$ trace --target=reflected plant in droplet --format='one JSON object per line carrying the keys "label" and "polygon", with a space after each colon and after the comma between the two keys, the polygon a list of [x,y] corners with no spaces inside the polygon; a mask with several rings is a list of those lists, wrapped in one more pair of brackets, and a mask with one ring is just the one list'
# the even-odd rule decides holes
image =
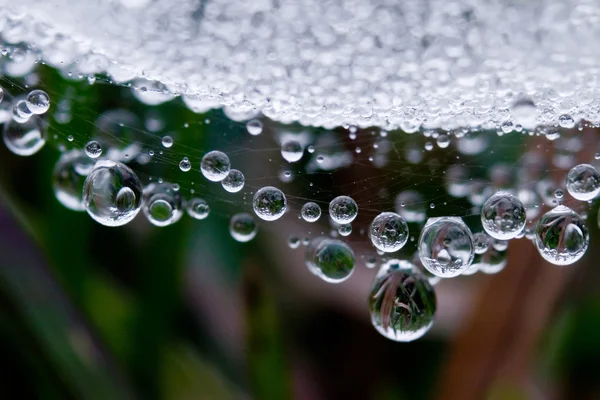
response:
{"label": "reflected plant in droplet", "polygon": [[89,215],[96,221],[103,225],[112,227],[121,226],[131,221],[140,211],[142,203],[142,185],[136,174],[128,167],[121,163],[108,160],[98,161],[84,182],[83,197],[84,205]]}
{"label": "reflected plant in droplet", "polygon": [[307,249],[306,256],[306,265],[311,272],[325,281],[331,283],[339,283],[348,279],[352,274],[354,270],[355,260],[355,256],[353,251],[349,245],[339,240],[320,237],[311,241]]}
{"label": "reflected plant in droplet", "polygon": [[313,202],[308,202],[303,205],[301,212],[301,216],[305,221],[310,222],[315,222],[320,219],[321,213],[321,208],[317,203]]}
{"label": "reflected plant in droplet", "polygon": [[344,224],[351,223],[356,217],[358,213],[358,207],[355,201],[351,198],[347,196],[338,196],[332,200],[329,204],[329,212],[330,216],[336,223],[340,224]]}
{"label": "reflected plant in droplet", "polygon": [[243,173],[236,169],[231,169],[226,177],[221,182],[222,186],[227,192],[234,193],[241,191],[245,183],[245,179]]}
{"label": "reflected plant in droplet", "polygon": [[581,164],[572,168],[567,175],[566,184],[567,189],[570,195],[576,199],[582,201],[586,201],[594,199],[600,192],[600,175],[596,169],[592,165],[586,164]]}
{"label": "reflected plant in droplet", "polygon": [[162,227],[170,225],[178,221],[181,217],[183,213],[183,200],[180,193],[172,183],[152,183],[144,188],[143,195],[143,211],[148,220],[154,225]]}
{"label": "reflected plant in droplet", "polygon": [[542,216],[538,222],[535,234],[535,244],[541,256],[552,264],[564,266],[572,264],[580,259],[585,253],[589,245],[589,231],[584,221],[579,215],[569,208],[563,205],[559,205]]}
{"label": "reflected plant in droplet", "polygon": [[247,242],[251,240],[256,236],[257,232],[257,227],[256,223],[254,219],[251,214],[245,213],[240,213],[235,215],[230,219],[229,231],[231,235],[236,241],[241,242]]}
{"label": "reflected plant in droplet", "polygon": [[394,252],[399,250],[407,243],[409,231],[406,221],[398,214],[390,212],[384,212],[375,217],[370,226],[370,236],[372,244],[378,249],[385,252]]}
{"label": "reflected plant in droplet", "polygon": [[481,209],[481,221],[484,229],[492,238],[503,240],[508,240],[514,238],[524,229],[526,222],[526,212],[524,207],[520,200],[510,193],[501,191],[496,193],[486,200]]}
{"label": "reflected plant in droplet", "polygon": [[446,278],[454,277],[459,275],[469,268],[473,260],[474,255],[473,240],[471,231],[461,219],[457,217],[440,217],[438,218],[430,218],[427,222],[421,233],[418,246],[419,250],[419,256],[423,266],[435,275]]}
{"label": "reflected plant in droplet", "polygon": [[187,202],[186,209],[187,213],[193,218],[198,220],[202,220],[208,217],[210,212],[210,208],[206,201],[200,198],[195,197],[191,199]]}
{"label": "reflected plant in droplet", "polygon": [[410,342],[423,336],[432,327],[437,305],[435,292],[425,276],[412,264],[407,261],[392,259],[383,265],[376,276],[371,289],[369,299],[369,306],[371,317],[371,321],[376,330],[388,339],[400,342]]}
{"label": "reflected plant in droplet", "polygon": [[226,178],[231,168],[230,160],[226,154],[217,150],[206,153],[201,160],[201,171],[205,178],[213,182],[219,182]]}
{"label": "reflected plant in droplet", "polygon": [[279,219],[285,212],[287,208],[287,199],[282,191],[272,186],[268,186],[260,189],[256,192],[253,198],[253,209],[257,216],[266,221],[273,221]]}

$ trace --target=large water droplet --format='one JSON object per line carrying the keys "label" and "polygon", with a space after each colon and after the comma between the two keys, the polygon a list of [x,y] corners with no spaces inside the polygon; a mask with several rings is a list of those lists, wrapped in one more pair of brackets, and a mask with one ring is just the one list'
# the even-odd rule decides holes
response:
{"label": "large water droplet", "polygon": [[419,256],[423,266],[435,275],[446,278],[454,277],[459,275],[469,268],[473,260],[474,255],[473,240],[471,231],[464,223],[461,218],[455,217],[441,217],[439,218],[430,218],[427,222],[421,233],[419,240]]}
{"label": "large water droplet", "polygon": [[178,221],[181,217],[183,213],[183,201],[180,192],[174,188],[173,183],[153,183],[144,188],[143,195],[143,211],[148,220],[153,224],[161,227],[170,225]]}
{"label": "large water droplet", "polygon": [[8,149],[15,154],[21,156],[29,156],[38,152],[44,145],[46,141],[45,136],[46,136],[42,121],[38,116],[33,116],[23,123],[19,123],[11,119],[4,124],[3,135],[3,140]]}
{"label": "large water droplet", "polygon": [[88,214],[96,221],[105,226],[121,226],[131,221],[141,209],[142,201],[142,185],[136,174],[128,167],[121,163],[104,160],[97,163],[84,182],[83,201]]}
{"label": "large water droplet", "polygon": [[566,179],[566,186],[570,195],[576,199],[582,201],[586,201],[594,199],[600,192],[600,175],[596,169],[592,165],[586,164],[581,164],[572,168],[569,172]]}
{"label": "large water droplet", "polygon": [[272,186],[268,186],[260,189],[255,193],[253,200],[253,208],[255,213],[262,219],[268,221],[273,221],[279,219],[285,212],[287,208],[287,199],[282,191]]}
{"label": "large water droplet", "polygon": [[303,147],[298,141],[294,140],[290,140],[282,144],[281,151],[282,157],[287,161],[291,163],[299,161],[303,155]]}
{"label": "large water droplet", "polygon": [[98,141],[92,140],[87,143],[85,147],[85,152],[88,157],[94,159],[99,158],[102,153],[102,147],[100,143]]}
{"label": "large water droplet", "polygon": [[304,220],[308,222],[316,222],[320,218],[321,214],[321,210],[320,206],[316,203],[312,202],[308,202],[303,205],[301,211],[301,215]]}
{"label": "large water droplet", "polygon": [[263,125],[261,121],[256,119],[254,119],[247,122],[246,126],[248,133],[254,136],[259,135],[262,133],[263,129]]}
{"label": "large water droplet", "polygon": [[221,181],[226,178],[230,170],[231,166],[230,161],[226,154],[220,151],[211,151],[204,155],[201,161],[201,171],[204,176],[209,180],[215,182]]}
{"label": "large water droplet", "polygon": [[339,240],[321,237],[312,240],[307,250],[306,257],[306,264],[309,270],[315,275],[327,282],[334,283],[339,283],[348,279],[354,271],[355,257],[353,250],[345,243]]}
{"label": "large water droplet", "polygon": [[208,217],[210,212],[210,208],[206,201],[200,198],[193,198],[187,202],[186,212],[193,218],[198,220],[202,220]]}
{"label": "large water droplet", "polygon": [[221,181],[222,186],[227,192],[234,193],[239,192],[244,187],[245,181],[244,175],[240,171],[236,169],[231,169],[225,179]]}
{"label": "large water droplet", "polygon": [[28,94],[26,102],[29,109],[32,113],[37,114],[42,114],[48,111],[50,104],[50,99],[47,93],[41,90],[33,90]]}
{"label": "large water droplet", "polygon": [[491,237],[502,240],[508,240],[516,237],[524,228],[526,221],[526,212],[524,207],[520,200],[510,193],[501,191],[493,195],[483,204],[481,212],[481,220],[483,228]]}
{"label": "large water droplet", "polygon": [[369,305],[372,324],[378,332],[387,338],[400,342],[410,342],[423,336],[432,326],[436,310],[436,296],[433,288],[424,275],[412,264],[407,261],[392,259],[383,265],[375,277],[369,296]]}
{"label": "large water droplet", "polygon": [[336,223],[341,224],[346,224],[352,222],[356,217],[358,213],[358,207],[355,201],[351,198],[347,196],[338,196],[332,200],[329,204],[329,212],[330,216]]}
{"label": "large water droplet", "polygon": [[257,232],[257,227],[256,223],[254,219],[250,214],[246,213],[241,213],[234,215],[231,219],[229,227],[229,231],[231,235],[236,241],[241,242],[247,242],[251,240],[256,236]]}
{"label": "large water droplet", "polygon": [[62,205],[71,210],[78,211],[84,211],[85,207],[83,203],[82,192],[85,179],[87,175],[94,165],[94,161],[90,159],[82,152],[78,150],[72,150],[61,155],[54,169],[53,176],[53,187],[54,193],[57,199]]}
{"label": "large water droplet", "polygon": [[372,244],[378,249],[385,252],[394,252],[399,250],[407,243],[409,230],[405,220],[398,214],[390,212],[384,212],[375,217],[370,226],[370,236]]}
{"label": "large water droplet", "polygon": [[535,243],[542,257],[548,261],[556,265],[568,265],[577,261],[583,256],[587,249],[589,244],[589,233],[584,221],[579,215],[569,208],[563,205],[559,205],[542,216],[538,222],[535,234]]}

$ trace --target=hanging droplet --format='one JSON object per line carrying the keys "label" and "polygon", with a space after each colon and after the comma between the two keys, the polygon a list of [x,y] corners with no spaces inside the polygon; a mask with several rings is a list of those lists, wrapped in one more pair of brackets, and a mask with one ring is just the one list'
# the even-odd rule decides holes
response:
{"label": "hanging droplet", "polygon": [[556,265],[569,265],[579,260],[585,253],[589,244],[589,233],[584,221],[579,215],[569,208],[563,205],[559,205],[542,216],[536,225],[535,242],[539,252],[544,259]]}
{"label": "hanging droplet", "polygon": [[85,152],[88,157],[94,159],[99,158],[102,153],[102,147],[100,143],[98,141],[92,140],[87,143],[85,147]]}
{"label": "hanging droplet", "polygon": [[83,203],[82,193],[85,179],[93,167],[95,162],[89,158],[79,150],[72,150],[61,155],[54,169],[52,185],[56,199],[64,206],[69,209],[75,211],[84,211],[85,207]]}
{"label": "hanging droplet", "polygon": [[245,213],[240,213],[234,215],[231,219],[229,227],[229,231],[231,235],[236,241],[241,242],[247,242],[251,240],[256,236],[257,232],[257,227],[256,223],[254,219],[251,214]]}
{"label": "hanging droplet", "polygon": [[336,223],[340,224],[344,224],[351,223],[356,217],[358,213],[358,207],[355,201],[351,198],[347,196],[338,196],[329,203],[329,212],[330,216]]}
{"label": "hanging droplet", "polygon": [[8,149],[13,153],[20,156],[30,156],[38,152],[44,145],[46,141],[46,135],[42,124],[42,120],[37,116],[33,116],[24,123],[19,123],[13,120],[10,120],[4,123],[3,134],[3,140]]}
{"label": "hanging droplet", "polygon": [[49,97],[47,93],[41,90],[33,90],[28,94],[26,102],[29,109],[32,113],[37,114],[43,114],[48,111],[50,105],[50,101]]}
{"label": "hanging droplet", "polygon": [[184,172],[187,172],[191,170],[191,163],[188,158],[189,157],[185,157],[180,161],[179,166],[180,170]]}
{"label": "hanging droplet", "polygon": [[338,232],[340,235],[345,237],[350,235],[352,232],[352,225],[350,224],[343,224],[338,227]]}
{"label": "hanging droplet", "polygon": [[516,237],[523,229],[526,223],[526,212],[524,207],[520,200],[510,193],[501,191],[491,196],[483,205],[481,211],[481,221],[484,229],[492,238],[503,240],[508,240]]}
{"label": "hanging droplet", "polygon": [[407,243],[409,231],[406,221],[398,214],[390,212],[384,212],[375,217],[370,226],[370,236],[372,244],[378,249],[385,252],[394,252],[399,250]]}
{"label": "hanging droplet", "polygon": [[303,205],[301,211],[301,215],[304,220],[308,222],[314,222],[320,219],[321,214],[321,210],[320,206],[316,203],[312,202],[308,202]]}
{"label": "hanging droplet", "polygon": [[28,121],[33,114],[29,109],[25,100],[20,100],[14,105],[13,110],[12,117],[15,122],[20,123],[24,123]]}
{"label": "hanging droplet", "polygon": [[253,208],[255,213],[262,219],[268,221],[273,221],[279,219],[285,212],[287,208],[287,199],[282,191],[272,186],[268,186],[260,189],[255,193],[253,200]]}
{"label": "hanging droplet", "polygon": [[112,227],[124,225],[132,220],[140,211],[142,204],[142,185],[136,174],[128,167],[121,163],[106,160],[98,161],[84,182],[83,195],[83,203],[89,215],[96,221],[103,225]]}
{"label": "hanging droplet", "polygon": [[247,122],[246,126],[248,133],[254,136],[256,136],[261,134],[263,130],[263,125],[261,121],[257,119],[254,119]]}
{"label": "hanging droplet", "polygon": [[211,151],[204,155],[201,161],[201,171],[204,176],[209,180],[214,182],[218,182],[226,178],[230,170],[231,166],[230,161],[226,154],[220,151]]}
{"label": "hanging droplet", "polygon": [[419,256],[423,266],[435,275],[446,278],[454,277],[463,273],[471,264],[473,260],[474,254],[472,233],[460,217],[440,217],[438,218],[430,218],[427,222],[421,233],[419,240]]}
{"label": "hanging droplet", "polygon": [[566,186],[569,193],[575,199],[582,201],[586,201],[594,199],[600,192],[600,175],[596,169],[590,164],[581,164],[572,168],[569,172],[566,179]]}
{"label": "hanging droplet", "polygon": [[234,193],[239,192],[244,187],[245,181],[244,175],[240,171],[236,169],[231,169],[228,174],[226,178],[221,181],[222,186],[227,192]]}
{"label": "hanging droplet", "polygon": [[200,220],[207,218],[210,212],[210,208],[206,201],[200,198],[193,198],[187,202],[186,210],[189,216],[195,219]]}
{"label": "hanging droplet", "polygon": [[355,257],[353,250],[345,243],[339,240],[320,237],[311,241],[306,253],[306,264],[310,272],[327,282],[334,283],[339,283],[348,279],[354,271]]}
{"label": "hanging droplet", "polygon": [[161,140],[162,146],[166,148],[171,148],[174,142],[172,137],[168,135],[164,136],[163,136]]}
{"label": "hanging droplet", "polygon": [[303,155],[303,147],[298,141],[294,140],[290,140],[282,144],[281,150],[281,154],[283,158],[287,161],[291,163],[299,161]]}
{"label": "hanging droplet", "polygon": [[164,182],[162,183],[152,183],[145,188],[143,192],[143,211],[148,220],[154,225],[161,227],[167,226],[179,221],[183,213],[183,200],[179,192],[171,183]]}
{"label": "hanging droplet", "polygon": [[424,275],[413,265],[407,261],[392,259],[383,265],[376,276],[370,291],[369,302],[371,321],[376,330],[388,339],[400,342],[410,342],[423,336],[432,327],[437,306],[435,291]]}

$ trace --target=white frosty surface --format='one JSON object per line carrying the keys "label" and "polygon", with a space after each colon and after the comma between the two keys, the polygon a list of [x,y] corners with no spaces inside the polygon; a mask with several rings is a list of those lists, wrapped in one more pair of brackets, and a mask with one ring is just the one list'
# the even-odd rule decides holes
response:
{"label": "white frosty surface", "polygon": [[[124,82],[142,77],[163,82],[170,92],[187,96],[186,104],[198,112],[221,105],[242,113],[256,108],[275,120],[330,127],[346,124],[362,126],[400,127],[411,132],[418,128],[497,127],[509,121],[531,127],[537,124],[555,124],[563,114],[600,123],[600,0],[383,0],[201,0],[130,0],[110,1],[88,0],[0,0],[1,29],[5,43],[26,42],[36,49],[47,63],[77,75],[107,72],[115,81]],[[148,92],[139,96],[153,104],[164,100],[164,94]],[[153,90],[161,85],[140,83],[139,79],[133,85]],[[526,107],[513,107],[518,98]]]}

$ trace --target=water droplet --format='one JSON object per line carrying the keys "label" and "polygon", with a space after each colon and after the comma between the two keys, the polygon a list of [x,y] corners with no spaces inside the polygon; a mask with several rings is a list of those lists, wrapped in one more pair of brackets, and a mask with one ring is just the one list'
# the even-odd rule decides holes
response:
{"label": "water droplet", "polygon": [[575,199],[582,201],[586,201],[594,199],[600,192],[600,175],[596,169],[592,165],[586,164],[581,164],[572,168],[567,175],[566,182],[566,186],[569,193]]}
{"label": "water droplet", "polygon": [[8,149],[13,153],[20,156],[29,156],[38,152],[44,145],[46,141],[45,137],[46,137],[45,131],[43,128],[41,118],[34,116],[24,123],[18,123],[13,120],[9,120],[4,123],[3,134],[3,140]]}
{"label": "water droplet", "polygon": [[340,235],[345,237],[350,235],[352,232],[352,228],[351,224],[343,224],[338,227],[338,232]]}
{"label": "water droplet", "polygon": [[488,249],[490,245],[491,239],[486,233],[480,232],[478,232],[473,235],[473,241],[474,253],[477,254],[481,254],[485,253]]}
{"label": "water droplet", "polygon": [[240,171],[236,169],[231,169],[228,174],[226,178],[221,181],[222,186],[227,192],[234,193],[239,192],[244,187],[245,181],[244,175]]}
{"label": "water droplet", "polygon": [[338,196],[329,203],[329,212],[330,216],[336,223],[341,224],[346,224],[352,222],[356,217],[358,213],[358,207],[355,201],[351,198],[347,196]]}
{"label": "water droplet", "polygon": [[596,153],[594,157],[596,161],[597,160],[600,160],[600,153]]}
{"label": "water droplet", "polygon": [[167,135],[162,137],[161,142],[163,147],[168,148],[172,147],[173,143],[173,138],[170,136]]}
{"label": "water droplet", "polygon": [[301,242],[299,238],[294,236],[288,239],[288,246],[292,249],[297,249],[301,244]]}
{"label": "water droplet", "polygon": [[426,142],[424,147],[425,149],[425,150],[429,151],[433,150],[433,143],[429,142]]}
{"label": "water droplet", "polygon": [[526,223],[526,214],[524,206],[519,199],[510,193],[501,191],[490,197],[483,205],[481,211],[481,221],[484,229],[492,238],[503,240],[508,240],[516,237],[523,229]]}
{"label": "water droplet", "polygon": [[281,148],[281,154],[283,158],[287,161],[291,163],[299,161],[303,155],[303,147],[297,140],[291,140],[284,143]]}
{"label": "water droplet", "polygon": [[461,274],[470,267],[474,256],[473,241],[472,234],[469,228],[464,223],[461,218],[455,217],[441,217],[437,218],[430,218],[427,222],[421,233],[418,246],[419,250],[419,256],[423,266],[435,275],[446,278],[454,277]]}
{"label": "water droplet", "polygon": [[377,260],[375,256],[371,256],[367,258],[365,262],[365,266],[368,268],[374,268],[377,264]]}
{"label": "water droplet", "polygon": [[268,186],[260,189],[255,193],[253,200],[253,208],[258,217],[267,221],[273,221],[279,219],[285,212],[287,208],[287,199],[282,191],[272,186]]}
{"label": "water droplet", "polygon": [[320,237],[311,241],[306,253],[306,264],[310,272],[327,282],[334,283],[339,283],[348,279],[354,271],[355,257],[353,250],[345,243],[339,240]]}
{"label": "water droplet", "polygon": [[449,136],[445,134],[441,134],[437,139],[437,146],[443,149],[447,148],[450,144],[450,138]]}
{"label": "water droplet", "polygon": [[24,123],[28,121],[32,115],[32,113],[29,109],[25,100],[20,100],[14,105],[12,115],[13,120],[18,123]]}
{"label": "water droplet", "polygon": [[105,226],[121,226],[131,221],[140,211],[142,204],[142,185],[135,173],[128,167],[121,163],[108,160],[98,161],[84,182],[83,195],[83,203],[89,215],[96,221]]}
{"label": "water droplet", "polygon": [[312,202],[306,202],[308,203],[304,204],[301,210],[301,215],[304,220],[308,222],[313,222],[318,221],[321,215],[321,210],[320,206],[316,203]]}
{"label": "water droplet", "polygon": [[415,266],[407,261],[393,259],[382,265],[376,276],[370,291],[369,302],[371,321],[376,330],[388,339],[400,342],[410,342],[423,336],[432,327],[437,305],[435,292],[428,280]]}
{"label": "water droplet", "polygon": [[571,129],[575,126],[575,122],[573,118],[569,115],[568,114],[564,114],[559,117],[559,125],[563,128]]}
{"label": "water droplet", "polygon": [[184,172],[187,172],[191,170],[191,163],[188,158],[189,157],[185,157],[180,161],[179,166],[180,170]]}
{"label": "water droplet", "polygon": [[407,243],[409,231],[406,221],[398,214],[390,212],[384,212],[375,217],[370,226],[370,236],[372,244],[378,249],[385,252],[394,252],[399,250]]}
{"label": "water droplet", "polygon": [[254,136],[259,135],[262,133],[263,129],[263,125],[261,121],[257,119],[254,119],[247,122],[246,127],[248,133]]}
{"label": "water droplet", "polygon": [[230,170],[231,166],[230,161],[226,154],[220,151],[212,151],[205,154],[201,161],[201,171],[204,176],[209,180],[215,182],[221,181],[226,178]]}
{"label": "water droplet", "polygon": [[560,189],[556,189],[554,193],[555,197],[558,199],[562,199],[564,195],[563,191]]}
{"label": "water droplet", "polygon": [[88,157],[94,159],[99,158],[102,153],[102,147],[100,143],[98,141],[92,140],[87,143],[85,147],[85,152]]}
{"label": "water droplet", "polygon": [[143,211],[148,220],[153,224],[161,227],[170,225],[178,221],[181,217],[183,213],[183,200],[178,190],[174,189],[173,184],[165,182],[163,183],[152,183],[145,188],[143,192]]}
{"label": "water droplet", "polygon": [[188,215],[195,219],[200,220],[207,218],[210,212],[210,208],[206,201],[200,198],[195,197],[188,201],[186,209]]}
{"label": "water droplet", "polygon": [[312,154],[313,152],[314,154],[315,149],[316,148],[312,145],[310,145],[307,147],[307,151]]}
{"label": "water droplet", "polygon": [[94,165],[94,161],[90,159],[82,152],[78,150],[72,150],[61,155],[54,169],[52,183],[55,196],[60,203],[67,208],[74,211],[84,211],[85,207],[83,203],[82,194],[84,182],[86,177]]}
{"label": "water droplet", "polygon": [[50,101],[49,97],[47,93],[41,90],[33,90],[28,94],[26,102],[27,102],[27,106],[32,113],[37,114],[42,114],[48,111],[50,105]]}
{"label": "water droplet", "polygon": [[231,219],[229,227],[229,231],[231,235],[236,241],[241,242],[247,242],[251,240],[256,236],[257,232],[257,227],[256,223],[254,219],[251,214],[245,213],[241,213],[234,215]]}
{"label": "water droplet", "polygon": [[542,216],[536,225],[535,242],[539,252],[544,259],[556,265],[567,265],[572,264],[580,259],[585,253],[589,244],[589,233],[584,221],[579,215],[569,208],[563,205],[559,205]]}

